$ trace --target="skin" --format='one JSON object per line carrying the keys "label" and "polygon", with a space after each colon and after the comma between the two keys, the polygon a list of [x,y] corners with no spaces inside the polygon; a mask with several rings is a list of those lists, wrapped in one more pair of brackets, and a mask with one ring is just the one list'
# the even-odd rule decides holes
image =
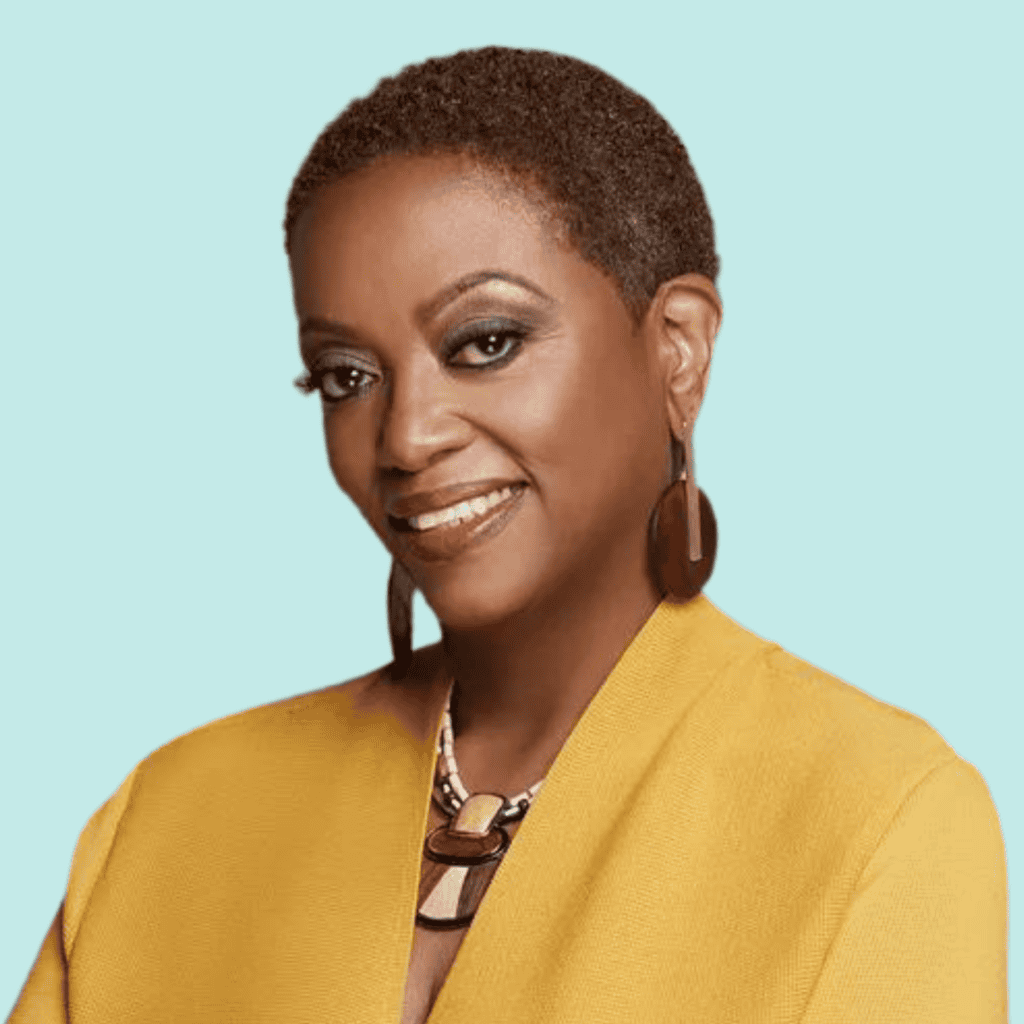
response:
{"label": "skin", "polygon": [[[291,266],[302,356],[309,369],[347,363],[346,377],[358,385],[346,399],[324,406],[325,437],[332,474],[385,544],[406,566],[442,625],[446,669],[457,679],[453,708],[459,769],[470,791],[516,793],[544,776],[583,710],[658,602],[645,559],[651,509],[670,482],[670,441],[692,427],[703,397],[722,307],[711,281],[693,273],[662,284],[641,324],[634,323],[612,278],[578,255],[536,194],[498,172],[457,156],[387,158],[321,190],[294,226]],[[389,499],[490,477],[526,482],[519,511],[504,529],[484,543],[447,560],[432,561],[412,556],[386,517]],[[418,929],[409,987],[421,973],[434,978],[407,1006],[407,1020],[423,1019],[464,933],[433,940]],[[490,279],[444,302],[452,285],[492,270],[526,283]],[[454,350],[481,321],[513,331]],[[441,692],[435,687],[421,691],[431,705]],[[328,381],[336,389],[342,371]]]}

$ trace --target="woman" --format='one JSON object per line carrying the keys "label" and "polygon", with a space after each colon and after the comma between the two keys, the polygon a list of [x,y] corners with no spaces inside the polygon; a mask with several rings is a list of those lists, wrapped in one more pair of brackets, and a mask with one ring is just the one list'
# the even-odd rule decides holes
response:
{"label": "woman", "polygon": [[[721,315],[712,225],[700,185],[674,132],[645,101],[593,67],[553,54],[489,48],[411,67],[350,106],[318,139],[292,186],[285,224],[307,390],[320,392],[331,472],[394,556],[388,611],[395,661],[369,676],[215,722],[162,748],[139,765],[81,835],[65,899],[11,1019],[15,1021],[293,1020],[424,1021],[1005,1021],[1005,871],[998,822],[983,781],[925,722],[875,701],[741,629],[701,596],[717,543],[710,506],[696,488],[692,441]],[[439,617],[443,643],[412,653],[409,608],[417,587]]]}

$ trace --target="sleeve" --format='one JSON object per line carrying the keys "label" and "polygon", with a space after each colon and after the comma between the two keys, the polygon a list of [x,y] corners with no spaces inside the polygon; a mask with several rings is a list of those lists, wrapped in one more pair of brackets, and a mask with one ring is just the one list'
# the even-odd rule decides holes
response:
{"label": "sleeve", "polygon": [[64,907],[62,903],[44,939],[41,949],[9,1018],[7,1024],[67,1024],[67,967],[62,940]]}
{"label": "sleeve", "polygon": [[803,1018],[803,1024],[1002,1024],[1007,1021],[1007,890],[1005,856],[998,818],[983,778],[970,764],[955,758],[930,772],[906,798],[861,876],[848,911],[822,967]]}
{"label": "sleeve", "polygon": [[70,1002],[68,986],[68,968],[73,952],[74,943],[94,885],[102,872],[114,842],[119,824],[129,801],[138,769],[136,768],[107,802],[92,816],[78,839],[73,858],[66,895],[43,942],[41,949],[6,1024],[67,1024],[70,1018]]}

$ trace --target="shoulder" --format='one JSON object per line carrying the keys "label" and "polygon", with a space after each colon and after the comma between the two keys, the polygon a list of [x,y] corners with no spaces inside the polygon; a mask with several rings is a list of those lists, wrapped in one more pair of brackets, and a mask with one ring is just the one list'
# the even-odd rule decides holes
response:
{"label": "shoulder", "polygon": [[133,862],[130,871],[137,873],[168,863],[196,843],[215,849],[234,828],[259,834],[269,829],[295,827],[296,819],[315,818],[324,807],[343,798],[347,780],[381,776],[417,758],[433,741],[432,722],[445,698],[438,650],[429,647],[417,652],[413,670],[399,682],[391,678],[388,666],[345,682],[245,710],[198,727],[153,751],[132,770],[115,794],[90,818],[76,845],[67,892],[63,939],[69,952],[93,890],[117,853]]}
{"label": "shoulder", "polygon": [[345,734],[356,725],[358,700],[385,673],[379,669],[364,676],[241,711],[204,724],[181,735],[156,749],[141,761],[135,770],[136,784],[149,783],[162,776],[238,769],[249,761],[322,744],[331,738],[344,743]]}
{"label": "shoulder", "polygon": [[772,755],[792,765],[842,762],[850,769],[875,767],[898,769],[918,761],[931,767],[956,756],[940,734],[920,716],[879,699],[761,637],[729,617],[703,596],[685,606],[661,608],[654,640],[659,650],[643,664],[646,670],[665,674],[674,689],[700,689],[701,697],[694,708],[715,731],[718,743],[740,757],[746,749],[753,756]]}
{"label": "shoulder", "polygon": [[743,654],[726,663],[711,696],[718,712],[730,720],[737,743],[776,748],[795,761],[843,760],[849,767],[879,763],[893,767],[919,761],[932,768],[957,756],[936,729],[916,714],[879,699],[773,643],[757,636],[715,609],[719,633]]}
{"label": "shoulder", "polygon": [[142,820],[178,809],[186,818],[244,799],[288,799],[328,773],[336,777],[384,753],[396,762],[432,742],[445,693],[440,652],[436,646],[417,651],[412,671],[399,681],[392,678],[389,665],[344,682],[257,706],[202,725],[166,743],[143,759],[97,815],[106,823],[101,831],[111,835],[123,819]]}
{"label": "shoulder", "polygon": [[715,820],[717,833],[726,838],[742,836],[742,845],[757,852],[758,863],[788,876],[837,886],[841,905],[880,873],[910,877],[960,870],[971,864],[981,887],[997,901],[1002,851],[998,816],[984,780],[975,767],[962,759],[933,726],[912,712],[887,703],[738,626],[715,609],[716,628],[729,652],[719,671],[675,731],[676,756],[708,801],[707,814]]}
{"label": "shoulder", "polygon": [[724,622],[717,627],[743,655],[730,659],[694,710],[692,726],[704,734],[700,741],[709,745],[714,772],[727,775],[735,784],[738,808],[760,802],[765,812],[775,819],[825,822],[851,842],[862,830],[878,838],[917,790],[952,788],[990,806],[982,777],[958,755],[934,727],[914,713],[885,702],[744,629],[715,610]]}
{"label": "shoulder", "polygon": [[821,766],[824,761],[842,762],[848,771],[890,773],[911,770],[926,772],[956,757],[955,752],[933,726],[912,712],[886,702],[775,645],[767,645],[747,664],[743,679],[731,679],[731,696],[741,699],[747,713],[758,718],[764,742],[784,747],[795,761],[807,759]]}
{"label": "shoulder", "polygon": [[293,757],[302,760],[329,750],[332,754],[347,747],[368,732],[405,732],[419,739],[430,730],[430,722],[440,687],[440,659],[437,645],[417,651],[412,671],[403,680],[393,680],[387,665],[359,677],[242,711],[200,726],[178,737],[154,751],[137,766],[135,773],[140,780],[163,774],[215,769],[235,773],[249,761],[264,763]]}

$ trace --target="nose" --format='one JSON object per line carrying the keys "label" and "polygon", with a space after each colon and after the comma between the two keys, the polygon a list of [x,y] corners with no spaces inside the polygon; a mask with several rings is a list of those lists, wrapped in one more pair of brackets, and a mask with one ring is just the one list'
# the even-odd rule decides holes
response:
{"label": "nose", "polygon": [[472,427],[462,415],[454,383],[447,379],[434,360],[428,356],[405,364],[393,374],[378,441],[378,465],[385,471],[410,474],[422,471],[449,454],[466,446],[472,440]]}

